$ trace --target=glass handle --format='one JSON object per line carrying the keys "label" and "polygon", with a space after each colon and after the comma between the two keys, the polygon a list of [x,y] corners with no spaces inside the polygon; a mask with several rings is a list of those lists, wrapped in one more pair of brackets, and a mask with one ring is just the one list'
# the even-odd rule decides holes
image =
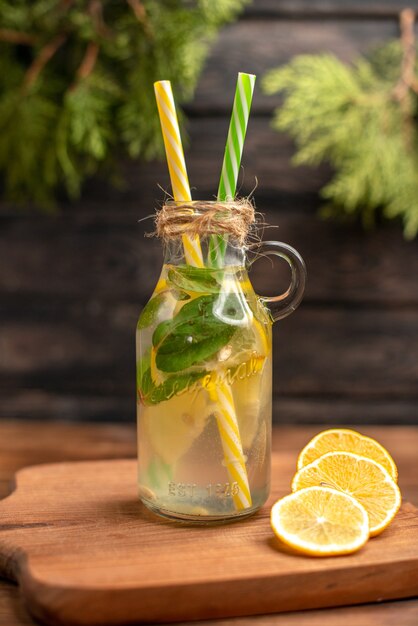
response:
{"label": "glass handle", "polygon": [[305,264],[299,253],[293,248],[285,243],[274,241],[262,241],[249,246],[249,250],[256,254],[255,258],[250,264],[254,263],[261,256],[277,256],[285,260],[288,264],[291,270],[291,281],[287,290],[282,294],[275,296],[258,296],[261,300],[270,310],[273,320],[276,321],[289,315],[297,308],[301,301],[304,293],[307,273]]}

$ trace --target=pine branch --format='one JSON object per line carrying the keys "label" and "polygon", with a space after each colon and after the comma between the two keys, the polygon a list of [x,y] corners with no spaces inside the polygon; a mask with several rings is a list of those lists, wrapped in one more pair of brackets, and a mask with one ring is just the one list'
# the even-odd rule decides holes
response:
{"label": "pine branch", "polygon": [[76,79],[79,81],[87,78],[91,74],[95,67],[99,52],[99,45],[94,42],[90,42],[87,46],[85,54],[76,74]]}
{"label": "pine branch", "polygon": [[151,28],[144,5],[140,0],[127,0],[128,5],[130,6],[135,16],[138,21],[142,26],[146,35],[150,38],[154,37],[153,36],[152,28]]}
{"label": "pine branch", "polygon": [[411,9],[403,9],[400,15],[401,42],[403,53],[400,78],[393,91],[394,97],[400,102],[404,101],[410,89],[418,93],[418,82],[415,76],[416,52],[416,44],[414,28],[415,20],[415,12]]}
{"label": "pine branch", "polygon": [[[160,127],[152,84],[162,77],[172,80],[181,119],[181,104],[191,98],[211,43],[222,25],[232,20],[249,0],[127,0],[123,2],[58,0],[0,0],[0,39],[2,50],[0,57],[0,175],[5,197],[14,202],[31,202],[50,208],[56,194],[65,190],[71,198],[78,195],[85,179],[97,172],[111,173],[121,155],[148,159],[163,155]],[[15,48],[22,45],[32,46],[26,55]]]}
{"label": "pine branch", "polygon": [[95,29],[99,36],[104,37],[108,37],[111,35],[111,31],[104,21],[103,12],[103,6],[101,0],[91,0],[89,4],[89,12],[92,18],[95,28]]}
{"label": "pine branch", "polygon": [[36,40],[35,36],[28,33],[7,29],[0,29],[0,41],[21,45],[26,45],[31,46],[35,44]]}
{"label": "pine branch", "polygon": [[67,36],[61,33],[60,33],[41,49],[33,62],[28,69],[25,76],[23,86],[24,90],[28,90],[35,82],[45,66],[55,54],[61,46],[65,43]]}
{"label": "pine branch", "polygon": [[277,130],[289,133],[296,143],[297,150],[292,163],[315,166],[324,162],[329,164],[334,172],[328,183],[321,189],[320,194],[327,202],[323,210],[325,216],[360,218],[366,227],[373,225],[377,215],[402,219],[406,238],[412,238],[418,233],[418,139],[416,113],[418,106],[416,87],[416,45],[414,33],[414,13],[406,9],[401,16],[401,41],[389,42],[368,56],[359,59],[351,66],[346,65],[332,55],[304,55],[295,57],[288,65],[271,71],[264,77],[263,86],[267,93],[281,92],[285,95],[282,107],[276,110],[273,125]]}

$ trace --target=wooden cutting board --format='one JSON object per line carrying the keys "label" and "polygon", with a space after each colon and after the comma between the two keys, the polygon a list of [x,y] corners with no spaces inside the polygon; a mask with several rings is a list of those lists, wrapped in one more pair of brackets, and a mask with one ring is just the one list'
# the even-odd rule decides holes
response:
{"label": "wooden cutting board", "polygon": [[359,603],[418,595],[418,510],[409,504],[405,504],[389,529],[371,541],[356,555],[321,559],[294,555],[278,542],[270,529],[269,513],[272,502],[289,491],[289,480],[294,468],[294,455],[273,456],[273,487],[270,501],[259,514],[238,523],[213,527],[183,526],[155,517],[140,504],[136,495],[136,462],[131,460],[53,464],[26,468],[17,474],[15,492],[0,503],[0,569],[3,574],[17,580],[29,609],[34,616],[50,624],[93,624],[103,626],[139,622],[172,621],[245,615]]}

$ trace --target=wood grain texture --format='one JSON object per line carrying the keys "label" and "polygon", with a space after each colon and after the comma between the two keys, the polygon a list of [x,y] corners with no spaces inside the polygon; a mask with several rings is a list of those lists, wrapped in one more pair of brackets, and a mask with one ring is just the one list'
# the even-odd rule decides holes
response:
{"label": "wood grain texture", "polygon": [[[10,494],[13,475],[20,469],[29,465],[67,461],[109,459],[136,456],[136,424],[105,424],[73,423],[62,421],[32,420],[0,419],[0,499]],[[360,429],[362,433],[377,439],[386,447],[395,458],[400,470],[399,483],[403,492],[407,487],[410,491],[407,499],[418,507],[418,474],[415,470],[418,446],[418,426],[369,426],[365,423]],[[322,429],[328,427],[333,422],[329,420],[315,425],[305,426],[277,426],[273,428],[272,445],[273,451],[292,455],[296,461],[298,452],[310,439]],[[352,422],[347,418],[344,426],[349,427]]]}
{"label": "wood grain texture", "polygon": [[[418,363],[416,357],[418,350],[418,337],[416,331],[416,314],[414,310],[381,310],[375,307],[357,310],[303,305],[296,314],[276,327],[274,333],[274,419],[279,422],[336,420],[340,422],[346,419],[392,422],[416,420]],[[0,415],[4,417],[19,406],[13,403],[13,389],[22,391],[18,415],[41,416],[45,407],[58,418],[79,419],[86,417],[133,420],[135,411],[134,369],[135,361],[133,334],[139,305],[106,303],[94,311],[81,304],[54,307],[54,314],[41,316],[35,309],[31,320],[8,319],[0,330],[3,357],[0,363],[1,388],[6,400],[0,404]]]}
{"label": "wood grain texture", "polygon": [[[134,349],[133,334],[138,314],[155,285],[161,264],[161,251],[159,243],[143,239],[143,226],[135,233],[137,216],[131,212],[103,214],[92,210],[70,217],[67,213],[57,218],[23,217],[10,221],[0,234],[1,248],[9,262],[0,266],[2,291],[1,326],[0,390],[5,396],[0,406],[0,416],[10,414],[43,417],[47,414],[70,419],[134,419]],[[296,314],[275,327],[275,414],[278,421],[321,421],[331,416],[339,423],[347,419],[362,420],[365,416],[372,422],[415,421],[417,402],[417,350],[416,311],[418,300],[418,267],[417,242],[405,244],[396,228],[385,228],[371,235],[333,224],[319,222],[313,214],[269,211],[265,214],[267,221],[279,223],[279,229],[268,234],[293,244],[306,258],[309,275],[305,300]],[[257,291],[270,294],[283,289],[288,277],[262,259],[254,264],[251,276]]]}
{"label": "wood grain texture", "polygon": [[272,472],[273,484],[270,505],[248,520],[236,524],[202,529],[179,526],[156,518],[139,503],[136,496],[136,461],[103,461],[46,465],[21,470],[16,477],[16,491],[0,504],[0,568],[5,575],[17,577],[28,606],[35,616],[50,624],[124,624],[142,622],[227,617],[350,604],[412,596],[418,593],[418,510],[406,503],[389,529],[354,555],[344,558],[313,559],[292,554],[273,538],[269,523],[269,512],[272,502],[287,492],[295,461],[293,455],[284,452],[273,456]]}
{"label": "wood grain texture", "polygon": [[[66,308],[71,302],[88,307],[93,312],[109,302],[132,302],[144,305],[158,280],[163,258],[162,249],[159,241],[143,238],[152,228],[151,224],[138,223],[138,219],[152,209],[142,204],[134,211],[125,209],[105,214],[98,210],[81,212],[71,216],[66,212],[54,218],[27,216],[3,222],[0,232],[0,250],[7,263],[0,264],[0,290],[2,317],[25,318],[29,311],[39,309],[39,317],[61,307]],[[265,229],[264,238],[279,239],[296,247],[305,258],[309,272],[304,303],[325,302],[351,305],[418,306],[418,242],[405,242],[397,225],[383,226],[374,232],[364,233],[356,225],[346,226],[317,220],[314,205],[306,203],[304,211],[293,210],[290,199],[287,207],[283,197],[274,206],[258,201],[258,208],[273,227]],[[262,259],[253,265],[250,274],[257,292],[274,293],[284,288],[288,277],[280,263]]]}
{"label": "wood grain texture", "polygon": [[[304,611],[289,612],[274,614],[224,619],[191,621],[184,623],[188,626],[345,626],[353,624],[357,626],[416,626],[418,619],[418,599],[404,599],[396,601],[387,601],[377,604],[371,604]],[[34,626],[39,625],[39,621],[32,619],[23,603],[17,586],[4,580],[0,584],[0,626]]]}
{"label": "wood grain texture", "polygon": [[[417,355],[416,312],[408,310],[382,311],[374,307],[360,311],[361,315],[344,308],[331,310],[321,307],[305,305],[292,317],[276,325],[274,336],[274,394],[297,394],[301,395],[341,394],[372,399],[381,396],[394,400],[401,395],[405,398],[416,398],[418,369]],[[134,330],[139,306],[131,305],[108,305],[101,310],[93,313],[80,304],[59,310],[59,319],[49,317],[27,321],[10,320],[0,331],[4,359],[0,366],[2,387],[18,385],[22,388],[43,389],[67,394],[81,392],[87,393],[100,392],[103,396],[117,394],[134,400],[135,369]]]}
{"label": "wood grain texture", "polygon": [[[80,459],[107,458],[118,456],[133,456],[135,452],[135,431],[133,426],[123,425],[106,425],[72,424],[52,422],[4,421],[0,421],[0,497],[5,497],[10,491],[10,482],[17,469],[30,464]],[[271,615],[227,619],[208,622],[208,626],[304,626],[343,626],[354,623],[359,626],[415,626],[418,621],[418,599],[358,606]],[[376,438],[386,446],[396,459],[400,471],[399,482],[405,498],[418,505],[418,474],[416,470],[416,451],[418,447],[418,427],[382,427],[361,427],[362,432]],[[23,626],[35,624],[24,607],[16,585],[0,580],[0,626]],[[273,429],[273,450],[289,452],[296,458],[298,450],[319,430],[320,426],[302,427],[282,427]],[[344,424],[351,424],[348,418]]]}
{"label": "wood grain texture", "polygon": [[300,19],[313,18],[335,18],[336,16],[346,18],[370,17],[377,18],[396,18],[401,10],[411,6],[411,2],[407,0],[254,0],[245,11],[245,16],[252,19],[259,16],[264,17],[288,17]]}
{"label": "wood grain texture", "polygon": [[[395,398],[359,396],[355,397],[351,395],[322,394],[317,396],[296,394],[292,396],[287,393],[273,396],[273,417],[276,425],[319,424],[328,421],[336,425],[351,423],[361,426],[365,424],[378,425],[413,424],[417,422],[417,400],[415,396],[409,397],[400,396]],[[133,422],[135,409],[131,393],[101,392],[94,389],[91,393],[82,390],[69,392],[48,390],[37,388],[18,387],[10,382],[11,389],[2,391],[4,397],[1,401],[1,419],[12,415],[19,419],[71,420],[77,422]],[[276,368],[276,378],[280,374]]]}
{"label": "wood grain texture", "polygon": [[[349,62],[382,42],[398,36],[399,31],[396,19],[386,20],[366,19],[350,20],[332,19],[315,21],[304,18],[293,21],[280,14],[263,16],[260,12],[257,20],[242,20],[223,29],[208,59],[203,78],[199,83],[193,104],[187,106],[187,111],[194,114],[223,114],[228,117],[233,97],[237,72],[244,71],[256,74],[258,78],[256,84],[252,107],[252,115],[270,113],[273,107],[279,105],[281,101],[280,95],[264,96],[261,87],[261,78],[266,71],[286,63],[297,54],[333,53],[343,61]],[[282,3],[271,0],[278,7]],[[258,6],[257,1],[254,5],[254,11]]]}

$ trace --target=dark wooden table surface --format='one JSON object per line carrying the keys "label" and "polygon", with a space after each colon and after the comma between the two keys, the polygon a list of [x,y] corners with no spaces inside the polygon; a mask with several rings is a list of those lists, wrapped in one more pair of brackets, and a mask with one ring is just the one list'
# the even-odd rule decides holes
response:
{"label": "dark wooden table surface", "polygon": [[[4,497],[10,492],[14,472],[21,467],[33,464],[72,460],[127,457],[136,455],[135,429],[133,425],[99,424],[94,425],[41,422],[3,421],[0,425],[0,497]],[[228,624],[262,626],[334,626],[354,623],[358,626],[415,626],[418,622],[418,599],[407,600],[370,605],[245,618],[222,620],[210,623],[224,626]],[[418,426],[405,427],[364,427],[361,431],[376,438],[391,451],[399,467],[399,481],[404,499],[418,505]],[[27,613],[19,598],[18,587],[3,579],[0,583],[0,626],[20,626],[35,623]],[[320,427],[275,427],[273,441],[274,449],[294,452],[296,461],[297,452]]]}

